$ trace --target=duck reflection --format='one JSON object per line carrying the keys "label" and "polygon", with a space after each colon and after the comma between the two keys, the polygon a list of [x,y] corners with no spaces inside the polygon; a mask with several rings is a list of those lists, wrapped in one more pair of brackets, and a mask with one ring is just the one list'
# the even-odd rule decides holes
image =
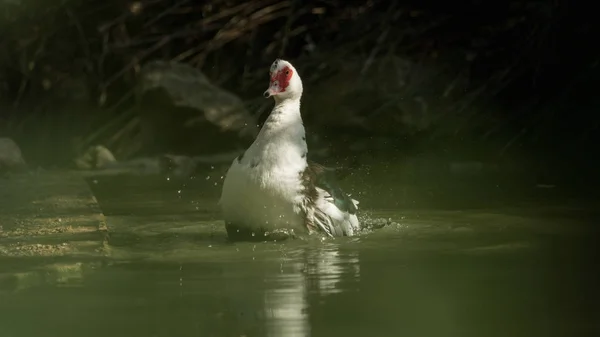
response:
{"label": "duck reflection", "polygon": [[311,300],[316,297],[317,301],[323,301],[322,297],[327,295],[356,289],[360,278],[360,269],[358,252],[341,252],[339,245],[326,243],[318,247],[312,247],[296,253],[297,258],[289,258],[282,264],[279,273],[270,275],[266,278],[266,289],[264,294],[265,318],[265,329],[268,336],[311,336],[309,309]]}
{"label": "duck reflection", "polygon": [[[358,252],[352,251],[340,252],[337,245],[328,245],[319,250],[307,250],[307,270],[306,274],[309,282],[309,289],[322,295],[337,293],[345,291],[352,291],[351,284],[359,285],[360,277],[360,268]],[[349,282],[347,286],[342,285],[343,280]]]}

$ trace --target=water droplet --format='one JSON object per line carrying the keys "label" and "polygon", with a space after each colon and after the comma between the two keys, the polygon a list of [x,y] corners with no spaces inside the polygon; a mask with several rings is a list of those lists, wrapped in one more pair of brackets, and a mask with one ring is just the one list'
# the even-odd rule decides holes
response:
{"label": "water droplet", "polygon": [[180,193],[183,191],[179,190],[177,192],[178,194],[182,194]]}
{"label": "water droplet", "polygon": [[206,177],[206,180],[209,180],[210,179],[210,175]]}

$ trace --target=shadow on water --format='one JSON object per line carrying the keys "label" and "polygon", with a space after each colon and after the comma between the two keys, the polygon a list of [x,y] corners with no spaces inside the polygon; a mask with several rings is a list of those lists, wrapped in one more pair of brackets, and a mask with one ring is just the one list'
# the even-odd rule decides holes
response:
{"label": "shadow on water", "polygon": [[[454,198],[452,208],[435,197],[457,191],[440,188],[387,188],[376,180],[358,193],[367,218],[390,218],[396,223],[354,238],[330,240],[313,239],[271,243],[228,243],[215,205],[220,189],[210,179],[180,180],[122,178],[94,178],[90,182],[107,218],[110,235],[103,256],[47,258],[22,257],[0,260],[2,271],[13,276],[0,282],[0,337],[55,336],[455,336],[583,336],[598,333],[595,287],[598,283],[592,258],[596,228],[593,223],[600,209],[569,198],[542,200],[534,193],[504,193],[505,197],[485,191],[462,189],[463,202]],[[445,207],[424,207],[437,203]]]}

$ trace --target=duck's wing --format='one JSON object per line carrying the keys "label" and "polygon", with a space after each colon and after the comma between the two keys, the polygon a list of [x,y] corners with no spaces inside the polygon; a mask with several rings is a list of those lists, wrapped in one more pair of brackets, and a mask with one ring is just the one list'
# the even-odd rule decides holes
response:
{"label": "duck's wing", "polygon": [[308,161],[307,173],[310,175],[310,178],[313,182],[314,186],[323,190],[329,194],[334,205],[341,211],[351,214],[356,214],[358,201],[354,200],[344,192],[338,184],[338,180],[342,172],[340,169],[330,168],[317,163],[316,162]]}
{"label": "duck's wing", "polygon": [[309,229],[322,231],[331,237],[342,236],[353,236],[356,231],[360,229],[360,225],[357,216],[357,209],[358,201],[354,200],[344,193],[337,183],[336,170],[310,161],[302,176],[303,182],[306,189],[308,204],[306,210],[306,224]]}

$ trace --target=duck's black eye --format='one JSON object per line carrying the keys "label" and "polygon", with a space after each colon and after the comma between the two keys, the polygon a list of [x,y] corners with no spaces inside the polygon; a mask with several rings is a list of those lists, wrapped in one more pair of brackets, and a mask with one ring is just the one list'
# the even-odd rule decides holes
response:
{"label": "duck's black eye", "polygon": [[289,75],[290,73],[289,69],[288,71],[287,69],[285,72],[285,75]]}

